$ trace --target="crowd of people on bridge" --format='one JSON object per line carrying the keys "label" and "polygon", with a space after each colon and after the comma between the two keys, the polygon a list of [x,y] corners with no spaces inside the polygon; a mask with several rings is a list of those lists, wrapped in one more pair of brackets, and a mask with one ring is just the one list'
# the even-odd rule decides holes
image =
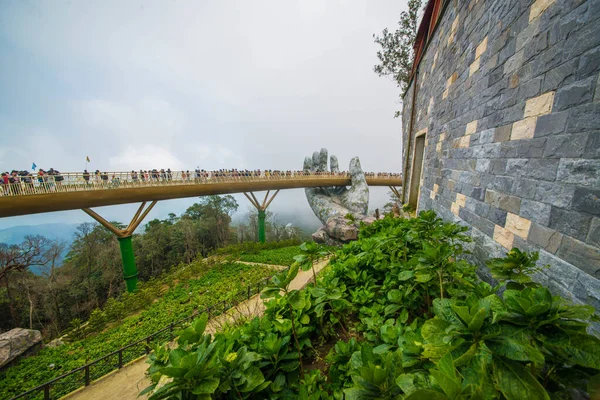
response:
{"label": "crowd of people on bridge", "polygon": [[33,174],[25,170],[12,170],[10,173],[6,171],[1,174],[0,185],[0,194],[7,194],[11,193],[16,194],[20,193],[20,189],[24,187],[34,187],[37,181],[38,184],[48,183],[54,187],[56,185],[60,185],[64,178],[59,171],[52,168],[45,170],[40,168],[37,173]]}
{"label": "crowd of people on bridge", "polygon": [[[176,171],[169,169],[157,169],[109,173],[98,170],[91,173],[85,169],[83,173],[66,173],[62,174],[57,170],[50,168],[46,170],[40,168],[37,173],[14,170],[2,173],[0,181],[0,195],[4,195],[39,192],[38,188],[42,188],[46,191],[57,191],[63,183],[71,185],[100,185],[104,187],[117,187],[124,181],[133,183],[140,182],[188,181],[205,182],[213,180],[231,179],[236,180],[248,178],[279,178],[307,176],[347,176],[348,172],[342,171],[337,172],[298,170],[223,169],[207,171],[198,167],[194,170]],[[365,177],[372,178],[398,177],[402,174],[394,173],[374,173],[366,172]]]}

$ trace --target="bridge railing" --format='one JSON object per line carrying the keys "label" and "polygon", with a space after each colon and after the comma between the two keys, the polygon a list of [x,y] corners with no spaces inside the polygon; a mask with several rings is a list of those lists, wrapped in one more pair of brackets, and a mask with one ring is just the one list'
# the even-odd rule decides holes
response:
{"label": "bridge railing", "polygon": [[[239,173],[201,173],[181,171],[171,171],[171,173],[161,172],[134,173],[130,172],[107,172],[99,174],[90,174],[86,176],[80,172],[70,172],[53,175],[34,175],[13,177],[14,182],[0,183],[0,196],[20,196],[80,191],[103,190],[119,188],[208,184],[262,181],[283,181],[288,180],[344,178],[350,178],[349,172],[313,172],[297,171],[283,172]],[[399,177],[401,174],[389,173],[370,173],[365,173],[367,178],[390,178]]]}

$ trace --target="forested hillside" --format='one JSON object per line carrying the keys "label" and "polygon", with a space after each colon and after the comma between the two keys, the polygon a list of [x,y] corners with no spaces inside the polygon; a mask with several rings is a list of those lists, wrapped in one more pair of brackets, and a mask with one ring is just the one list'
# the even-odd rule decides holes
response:
{"label": "forested hillside", "polygon": [[[20,244],[0,244],[0,332],[17,327],[39,329],[47,340],[59,336],[74,319],[86,320],[96,308],[102,308],[108,299],[118,297],[125,290],[119,246],[116,237],[100,225],[93,223],[83,223],[77,227],[71,244],[38,235],[28,236]],[[143,232],[134,235],[133,244],[140,281],[143,282],[167,272],[181,263],[190,263],[199,256],[204,257],[215,249],[245,241],[256,241],[255,216],[249,215],[245,222],[233,227],[231,215],[239,208],[233,196],[207,196],[200,199],[179,216],[171,213],[166,220],[155,219],[148,221]],[[277,225],[269,214],[266,226],[268,240],[277,241],[293,239],[298,241],[302,234],[298,229]],[[67,256],[61,261],[64,252]]]}
{"label": "forested hillside", "polygon": [[[102,309],[96,308],[87,322],[77,318],[71,321],[67,336],[61,340],[65,343],[56,348],[46,347],[34,356],[23,359],[0,372],[0,399],[9,398],[90,362],[166,327],[170,324],[190,316],[194,312],[224,302],[232,304],[245,298],[246,289],[274,274],[275,270],[268,266],[243,264],[215,259],[202,259],[191,263],[179,265],[171,271],[141,284],[136,292],[132,293],[125,292],[117,298],[110,298]],[[140,356],[139,348],[124,354],[123,364]],[[100,365],[93,372],[94,376],[100,376],[111,371],[113,367]],[[79,387],[77,381],[74,387],[59,392],[64,394]]]}

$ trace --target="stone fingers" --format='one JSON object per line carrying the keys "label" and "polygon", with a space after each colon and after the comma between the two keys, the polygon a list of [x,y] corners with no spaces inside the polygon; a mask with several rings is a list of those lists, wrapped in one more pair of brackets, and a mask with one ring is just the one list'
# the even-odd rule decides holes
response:
{"label": "stone fingers", "polygon": [[330,158],[330,169],[332,173],[338,173],[339,171],[339,165],[337,157],[332,155]]}

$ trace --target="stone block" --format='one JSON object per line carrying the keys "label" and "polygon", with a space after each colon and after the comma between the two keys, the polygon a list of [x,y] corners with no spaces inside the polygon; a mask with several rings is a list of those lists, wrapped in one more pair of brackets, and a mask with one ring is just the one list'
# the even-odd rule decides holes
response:
{"label": "stone block", "polygon": [[455,203],[461,207],[465,207],[466,197],[466,196],[460,193],[457,193]]}
{"label": "stone block", "polygon": [[575,107],[570,110],[570,114],[567,122],[566,133],[588,131],[598,129],[598,122],[600,119],[600,102],[594,102],[580,105]]}
{"label": "stone block", "polygon": [[564,236],[561,244],[556,255],[577,267],[593,277],[600,280],[600,252],[597,247],[588,245],[581,241],[575,239],[568,236]]}
{"label": "stone block", "polygon": [[529,164],[530,160],[525,158],[518,158],[516,159],[507,159],[506,174],[514,176],[518,176],[527,166]]}
{"label": "stone block", "polygon": [[515,73],[510,77],[509,82],[509,88],[513,89],[517,87],[518,87],[520,78],[518,73]]}
{"label": "stone block", "polygon": [[490,163],[490,159],[477,159],[476,167],[476,171],[483,172],[487,172],[489,169]]}
{"label": "stone block", "polygon": [[518,215],[508,212],[506,220],[505,229],[514,234],[526,240],[531,226],[531,221]]}
{"label": "stone block", "polygon": [[577,70],[577,73],[580,78],[584,78],[591,75],[595,77],[598,73],[600,64],[600,46],[599,46],[583,54],[580,58],[579,62],[579,66]]}
{"label": "stone block", "polygon": [[484,188],[480,187],[475,187],[471,189],[469,197],[470,197],[479,201],[484,201]]}
{"label": "stone block", "polygon": [[537,18],[541,16],[544,11],[553,4],[554,4],[555,0],[537,0],[531,5],[529,15],[529,20],[530,24],[533,21]]}
{"label": "stone block", "polygon": [[506,168],[507,164],[507,160],[505,159],[491,159],[490,162],[489,172],[492,174],[497,175],[501,175],[505,173]]}
{"label": "stone block", "polygon": [[491,128],[493,129],[487,129],[480,132],[479,133],[479,143],[482,144],[489,144],[494,142],[495,129]]}
{"label": "stone block", "polygon": [[476,48],[475,57],[477,59],[486,51],[488,42],[488,36],[486,36],[480,43]]}
{"label": "stone block", "polygon": [[537,117],[530,117],[513,123],[511,133],[510,140],[520,140],[533,138],[536,128]]}
{"label": "stone block", "polygon": [[464,208],[481,218],[486,218],[489,212],[489,205],[483,202],[476,200],[472,198],[467,198]]}
{"label": "stone block", "polygon": [[[578,276],[583,272],[571,264],[550,253],[545,250],[540,250],[538,264],[540,266],[550,265],[550,269],[543,269],[540,274],[545,276],[545,286],[553,287],[559,286],[564,288],[571,292],[576,284]],[[538,275],[537,273],[535,281],[542,283],[543,281],[538,280]]]}
{"label": "stone block", "polygon": [[543,156],[546,146],[547,138],[534,138],[532,139],[519,141],[519,146],[517,154],[518,157],[529,158],[539,158]]}
{"label": "stone block", "polygon": [[579,59],[573,59],[554,68],[548,71],[544,75],[544,80],[542,86],[542,91],[545,92],[555,90],[558,88],[571,83],[575,80]]}
{"label": "stone block", "polygon": [[600,248],[600,218],[593,218],[590,227],[586,240],[586,243],[597,247]]}
{"label": "stone block", "polygon": [[511,133],[512,129],[512,125],[505,125],[494,129],[494,137],[493,141],[496,142],[502,142],[510,140]]}
{"label": "stone block", "polygon": [[451,211],[454,215],[458,216],[459,215],[459,211],[460,209],[459,205],[454,202],[452,202],[451,207]]}
{"label": "stone block", "polygon": [[516,41],[516,51],[523,49],[526,45],[528,49],[533,38],[539,31],[539,19],[536,19],[517,34]]}
{"label": "stone block", "polygon": [[555,46],[561,48],[563,54],[562,55],[563,60],[567,60],[572,59],[600,45],[600,36],[596,27],[597,20],[596,23],[591,23],[583,25],[576,34],[571,34],[567,37],[563,46]]}
{"label": "stone block", "polygon": [[522,65],[524,56],[524,53],[525,49],[522,49],[509,58],[508,58],[504,64],[504,68],[503,69],[504,75],[508,75],[514,72],[519,69]]}
{"label": "stone block", "polygon": [[587,236],[591,222],[592,217],[593,216],[575,211],[564,210],[552,206],[549,227],[558,231],[564,234],[580,240],[585,240]]}
{"label": "stone block", "polygon": [[526,167],[521,173],[525,177],[535,178],[548,181],[553,181],[557,179],[557,171],[559,164],[559,159],[538,159],[534,158],[529,160],[529,162]]}
{"label": "stone block", "polygon": [[583,156],[588,140],[589,133],[577,133],[571,134],[555,135],[548,137],[546,145],[543,153],[543,157],[548,158],[577,158]]}
{"label": "stone block", "polygon": [[522,83],[518,89],[518,94],[517,96],[519,101],[521,101],[539,96],[541,89],[543,78],[541,77],[537,77]]}
{"label": "stone block", "polygon": [[520,213],[521,199],[518,197],[501,193],[500,192],[500,197],[497,204],[493,204],[503,210],[516,214]]}
{"label": "stone block", "polygon": [[558,168],[557,180],[558,180],[564,183],[570,183],[583,186],[600,187],[600,160],[572,159],[561,159]]}
{"label": "stone block", "polygon": [[547,204],[540,202],[532,200],[526,199],[522,199],[520,209],[520,215],[525,218],[544,226],[548,226],[550,218],[551,206]]}
{"label": "stone block", "polygon": [[512,249],[514,241],[514,234],[506,229],[498,225],[495,225],[493,239],[505,248],[509,250]]}
{"label": "stone block", "polygon": [[549,252],[555,254],[559,247],[562,241],[563,235],[557,231],[547,228],[536,223],[532,223],[527,240],[539,246]]}
{"label": "stone block", "polygon": [[582,187],[577,187],[574,193],[572,209],[576,211],[582,212],[590,214],[597,216],[600,216],[600,189],[594,189]]}
{"label": "stone block", "polygon": [[588,139],[587,143],[584,150],[583,158],[590,159],[596,159],[600,158],[600,130],[596,131],[589,132]]}
{"label": "stone block", "polygon": [[456,145],[456,148],[468,148],[470,144],[470,136],[465,136],[460,138],[455,141]]}
{"label": "stone block", "polygon": [[561,133],[565,131],[567,120],[568,114],[567,110],[562,112],[556,112],[538,117],[536,124],[535,130],[534,137],[544,137],[550,135]]}
{"label": "stone block", "polygon": [[469,69],[469,77],[479,70],[480,66],[481,59],[479,58],[478,58],[470,64]]}
{"label": "stone block", "polygon": [[492,189],[505,193],[512,193],[515,181],[515,177],[505,176],[496,176],[491,186]]}
{"label": "stone block", "polygon": [[476,120],[469,122],[466,126],[465,131],[465,135],[470,135],[476,132],[477,130],[478,121]]}
{"label": "stone block", "polygon": [[[499,157],[501,149],[501,143],[488,143],[490,144],[485,144],[478,146],[473,147],[471,150],[471,157],[478,159],[481,158],[495,158]],[[471,137],[470,135],[466,137]]]}
{"label": "stone block", "polygon": [[506,222],[507,212],[496,207],[490,205],[487,218],[488,219],[495,224],[502,226],[505,226]]}
{"label": "stone block", "polygon": [[551,91],[530,99],[526,101],[524,116],[525,118],[530,117],[539,116],[549,114],[552,110],[554,99],[555,92]]}
{"label": "stone block", "polygon": [[593,99],[595,83],[595,76],[591,76],[586,79],[578,81],[560,88],[556,92],[556,99],[554,107],[558,112],[581,104],[589,102]]}
{"label": "stone block", "polygon": [[536,180],[523,177],[518,177],[516,184],[516,188],[515,192],[517,196],[523,199],[529,199],[534,200],[535,198],[536,190],[538,185],[538,181]]}
{"label": "stone block", "polygon": [[570,209],[573,199],[575,187],[559,183],[538,181],[535,190],[534,200],[541,201],[548,203],[560,208]]}

